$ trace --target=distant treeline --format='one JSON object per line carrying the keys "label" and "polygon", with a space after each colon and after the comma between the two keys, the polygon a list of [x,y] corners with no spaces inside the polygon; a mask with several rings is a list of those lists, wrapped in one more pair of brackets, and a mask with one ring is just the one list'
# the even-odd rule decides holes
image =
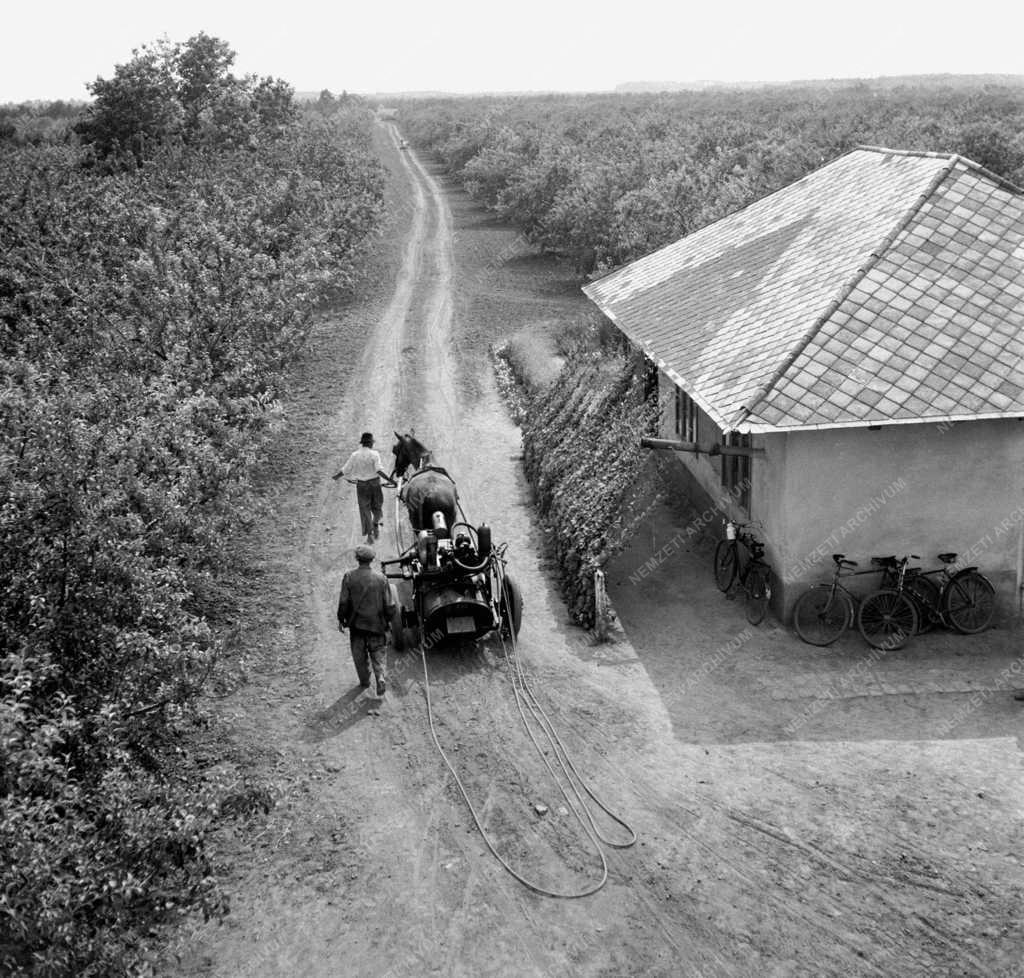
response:
{"label": "distant treeline", "polygon": [[760,81],[744,81],[730,82],[710,80],[704,81],[675,82],[633,81],[617,84],[615,93],[706,91],[759,91],[769,88],[779,90],[814,89],[819,92],[855,89],[864,92],[886,92],[896,89],[904,90],[941,87],[950,90],[973,92],[997,86],[1024,88],[1024,74],[997,74],[963,75],[937,73],[933,74],[883,76],[868,78],[809,79],[775,83]]}
{"label": "distant treeline", "polygon": [[[200,34],[186,43],[145,46],[109,79],[96,79],[89,107],[59,103],[3,112],[0,157],[0,975],[107,976],[143,973],[159,925],[196,910],[215,915],[226,906],[207,849],[207,836],[223,819],[266,804],[269,792],[239,776],[213,776],[187,748],[210,723],[198,700],[230,645],[232,540],[257,517],[250,476],[261,445],[274,425],[286,367],[305,338],[315,308],[353,283],[383,207],[382,171],[370,148],[371,113],[356,103],[327,96],[303,113],[282,81],[230,74],[234,53],[219,39]],[[46,135],[40,119],[62,126]]]}
{"label": "distant treeline", "polygon": [[837,86],[824,84],[746,90],[637,94],[568,95],[402,100],[400,125],[415,144],[431,153],[482,203],[519,226],[530,240],[545,249],[569,257],[581,274],[599,272],[635,259],[770,194],[863,143],[899,149],[961,154],[1018,184],[1024,183],[1024,89],[1018,86]]}
{"label": "distant treeline", "polygon": [[73,135],[73,124],[81,118],[86,106],[82,103],[59,100],[46,102],[33,102],[0,105],[0,143],[16,143],[20,144],[63,141]]}
{"label": "distant treeline", "polygon": [[79,117],[88,104],[83,102],[59,100],[49,101],[43,100],[18,103],[8,103],[0,104],[0,120],[7,121],[33,115],[54,118],[75,118]]}
{"label": "distant treeline", "polygon": [[[90,102],[59,100],[35,100],[26,102],[0,104],[0,142],[14,143],[19,145],[76,141],[79,134],[78,124],[89,118],[93,110]],[[343,109],[373,107],[370,103],[344,92],[337,96],[326,88],[317,93],[292,93],[292,101],[307,110],[323,115],[332,115]]]}

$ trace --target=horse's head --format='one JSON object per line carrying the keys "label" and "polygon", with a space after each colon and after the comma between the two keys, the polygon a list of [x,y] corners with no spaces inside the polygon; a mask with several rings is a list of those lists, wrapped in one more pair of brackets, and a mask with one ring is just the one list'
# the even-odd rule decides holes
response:
{"label": "horse's head", "polygon": [[395,459],[395,463],[391,478],[404,476],[409,468],[417,469],[430,459],[430,451],[410,433],[401,436],[396,430],[395,435],[398,440],[392,449]]}

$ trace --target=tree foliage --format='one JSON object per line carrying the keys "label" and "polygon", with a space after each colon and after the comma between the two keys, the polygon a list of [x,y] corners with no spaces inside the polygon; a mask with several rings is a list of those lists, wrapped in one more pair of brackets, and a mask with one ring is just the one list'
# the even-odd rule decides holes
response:
{"label": "tree foliage", "polygon": [[[181,738],[202,720],[195,699],[225,645],[215,621],[231,535],[254,516],[248,473],[276,417],[284,369],[303,341],[317,304],[351,286],[382,209],[382,171],[370,155],[369,114],[352,104],[328,117],[298,118],[287,87],[271,80],[239,86],[224,74],[234,55],[223,43],[204,38],[179,48],[160,43],[123,67],[82,130],[96,145],[0,143],[0,643],[0,973],[53,976],[122,974],[136,967],[156,922],[194,908],[216,914],[225,907],[205,851],[205,839],[234,786],[211,783],[180,749]],[[128,146],[133,165],[96,167],[90,161]],[[137,134],[154,136],[137,155]]]}
{"label": "tree foliage", "polygon": [[242,145],[280,135],[298,116],[291,87],[280,80],[249,75],[238,79],[229,72],[236,56],[225,41],[200,33],[181,44],[163,39],[134,51],[132,60],[116,67],[112,79],[98,78],[88,86],[94,98],[77,130],[102,159],[130,154],[138,164],[152,157],[171,140],[192,144],[201,141]]}

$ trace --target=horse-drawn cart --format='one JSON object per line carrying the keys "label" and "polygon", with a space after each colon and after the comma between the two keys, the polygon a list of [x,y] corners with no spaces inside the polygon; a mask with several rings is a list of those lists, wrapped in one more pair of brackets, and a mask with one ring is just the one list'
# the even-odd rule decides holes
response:
{"label": "horse-drawn cart", "polygon": [[[522,600],[516,581],[505,572],[503,547],[495,548],[491,541],[490,528],[485,524],[475,528],[461,521],[451,527],[420,531],[415,543],[395,559],[382,562],[384,573],[390,578],[400,579],[411,583],[411,605],[401,608],[401,627],[419,631],[420,640],[426,649],[448,642],[475,640],[497,630],[506,637],[517,636],[521,622]],[[400,643],[399,633],[395,631],[396,644]]]}
{"label": "horse-drawn cart", "polygon": [[[463,516],[453,481],[443,468],[421,464],[402,485],[398,499],[404,503],[415,540],[395,558],[381,563],[387,577],[408,582],[412,593],[403,600],[401,619],[392,630],[396,648],[408,644],[404,633],[406,629],[419,633],[418,641],[425,650],[448,643],[476,640],[494,632],[513,640],[520,630],[523,597],[516,582],[506,571],[505,544],[494,546],[489,525],[472,526]],[[406,470],[396,446],[398,476]]]}

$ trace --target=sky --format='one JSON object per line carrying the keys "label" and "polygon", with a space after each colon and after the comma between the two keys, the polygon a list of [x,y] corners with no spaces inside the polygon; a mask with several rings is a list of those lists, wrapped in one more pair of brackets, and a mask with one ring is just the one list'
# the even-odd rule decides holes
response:
{"label": "sky", "polygon": [[822,0],[618,0],[565,0],[425,0],[337,0],[333,4],[294,0],[264,6],[259,0],[176,0],[158,5],[140,0],[17,0],[0,19],[5,41],[0,67],[0,103],[54,99],[87,99],[87,82],[112,76],[116,65],[131,60],[133,49],[164,36],[179,42],[202,31],[227,41],[238,56],[234,71],[282,78],[300,92],[509,91],[605,91],[627,81],[775,81],[935,73],[970,74],[1024,74],[1024,0],[995,0],[975,5],[939,0],[858,0],[853,4]]}

